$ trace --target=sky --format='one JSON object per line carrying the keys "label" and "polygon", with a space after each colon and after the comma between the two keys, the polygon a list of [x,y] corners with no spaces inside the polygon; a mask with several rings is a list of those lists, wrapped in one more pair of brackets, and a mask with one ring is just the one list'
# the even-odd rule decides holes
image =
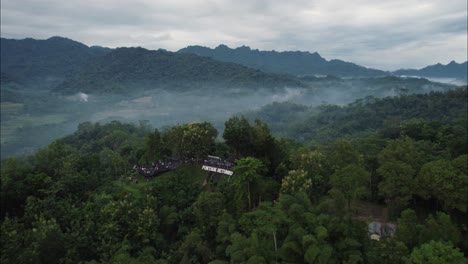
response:
{"label": "sky", "polygon": [[236,47],[245,45],[254,49],[283,51],[290,50],[317,52],[327,59],[340,59],[357,63],[364,66],[386,70],[393,70],[401,68],[420,68],[437,63],[447,64],[451,61],[464,62],[468,56],[467,40],[468,21],[467,0],[230,0],[47,0],[1,0],[1,37],[19,39],[30,37],[43,40],[53,36],[66,37],[90,45],[96,45],[108,47],[139,46],[149,49],[163,49],[174,51],[190,45],[200,45],[213,48],[221,44]]}

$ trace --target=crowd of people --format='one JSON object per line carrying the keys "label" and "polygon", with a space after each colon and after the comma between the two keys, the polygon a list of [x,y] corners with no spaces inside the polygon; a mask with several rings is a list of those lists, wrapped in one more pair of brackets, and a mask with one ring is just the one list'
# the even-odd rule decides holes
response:
{"label": "crowd of people", "polygon": [[211,166],[212,167],[216,167],[218,168],[229,169],[236,165],[235,164],[234,162],[218,159],[208,158],[203,161],[203,165]]}
{"label": "crowd of people", "polygon": [[143,176],[147,178],[153,177],[161,173],[172,170],[176,169],[182,165],[188,163],[188,161],[187,160],[183,161],[177,160],[160,160],[153,162],[149,165],[134,165],[133,170],[136,171]]}
{"label": "crowd of people", "polygon": [[235,164],[234,162],[230,161],[223,160],[217,157],[212,156],[207,156],[209,157],[203,160],[194,159],[194,158],[179,160],[181,159],[176,159],[158,160],[148,165],[134,165],[133,170],[146,178],[154,177],[161,173],[169,171],[174,170],[183,165],[190,164],[198,163],[202,163],[205,165],[219,168],[228,169],[232,168]]}

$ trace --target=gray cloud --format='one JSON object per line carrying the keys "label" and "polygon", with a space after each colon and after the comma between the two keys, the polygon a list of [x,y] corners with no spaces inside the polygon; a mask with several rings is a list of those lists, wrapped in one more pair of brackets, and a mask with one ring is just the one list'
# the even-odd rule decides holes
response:
{"label": "gray cloud", "polygon": [[111,0],[2,0],[1,11],[1,36],[9,38],[47,38],[55,35],[64,36],[87,44],[113,47],[126,46],[140,46],[152,49],[163,48],[175,51],[185,46],[197,44],[214,47],[222,43],[232,46],[248,45],[254,48],[270,50],[292,50],[317,51],[328,59],[337,58],[355,62],[365,66],[386,69],[394,69],[402,67],[421,67],[438,62],[447,63],[454,59],[460,62],[467,60],[467,0],[399,0],[385,1],[363,0],[350,1],[328,0],[239,0],[235,1],[221,0],[170,0],[166,1],[152,0],[119,1]]}

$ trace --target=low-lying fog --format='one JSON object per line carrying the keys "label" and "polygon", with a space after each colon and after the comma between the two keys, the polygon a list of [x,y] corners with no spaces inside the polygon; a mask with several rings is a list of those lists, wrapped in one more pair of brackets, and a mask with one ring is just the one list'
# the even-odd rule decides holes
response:
{"label": "low-lying fog", "polygon": [[362,80],[348,81],[334,80],[329,82],[310,82],[310,88],[296,88],[290,87],[276,90],[266,89],[224,89],[220,87],[183,92],[178,92],[158,89],[135,92],[124,96],[114,94],[110,95],[78,93],[70,96],[47,96],[43,93],[37,95],[40,99],[31,99],[23,104],[21,110],[10,116],[2,112],[2,157],[21,154],[29,154],[39,147],[45,146],[53,140],[75,131],[79,123],[87,121],[96,122],[108,122],[114,120],[138,124],[139,120],[146,120],[155,128],[197,121],[209,121],[217,128],[221,136],[224,123],[229,117],[239,113],[258,109],[270,103],[287,101],[310,106],[319,105],[325,103],[342,105],[366,96],[394,96],[407,91],[406,87],[410,88],[410,92],[427,92],[431,90],[443,90],[451,87],[436,85],[431,83],[422,85],[414,89],[405,84],[388,88],[385,84],[377,83],[371,86],[366,85]]}
{"label": "low-lying fog", "polygon": [[[265,105],[275,102],[291,101],[310,105],[320,103],[309,92],[304,89],[294,88],[287,88],[272,92],[265,89],[253,92],[248,92],[243,89],[234,89],[225,93],[196,91],[188,92],[171,92],[164,90],[156,90],[137,93],[125,98],[115,95],[111,96],[105,95],[87,95],[87,101],[81,100],[72,100],[71,103],[80,104],[86,109],[88,120],[94,122],[104,122],[113,120],[117,120],[127,122],[137,122],[140,120],[148,120],[153,127],[160,127],[198,121],[207,121],[213,123],[218,129],[222,129],[225,121],[231,116],[240,112],[257,109]],[[76,95],[75,98],[81,98],[81,95]]]}
{"label": "low-lying fog", "polygon": [[468,84],[468,80],[466,79],[448,78],[427,77],[413,76],[403,76],[401,77],[420,78],[424,78],[432,82],[447,84],[459,86],[467,85]]}
{"label": "low-lying fog", "polygon": [[[217,88],[184,92],[172,92],[165,90],[154,90],[135,93],[125,97],[117,95],[85,95],[81,93],[75,96],[81,99],[74,103],[82,104],[87,114],[80,119],[95,122],[106,122],[114,120],[136,123],[140,120],[148,120],[151,125],[156,128],[196,121],[209,121],[221,132],[225,121],[230,117],[241,112],[258,109],[270,103],[287,101],[310,106],[315,106],[325,103],[342,105],[350,103],[359,98],[370,95],[375,96],[395,96],[402,92],[398,89],[391,89],[387,90],[349,86],[343,91],[343,87],[313,88],[286,88],[273,91],[266,89],[261,89],[254,91],[243,89],[236,89],[222,90]],[[427,86],[421,91],[440,90],[439,87]]]}

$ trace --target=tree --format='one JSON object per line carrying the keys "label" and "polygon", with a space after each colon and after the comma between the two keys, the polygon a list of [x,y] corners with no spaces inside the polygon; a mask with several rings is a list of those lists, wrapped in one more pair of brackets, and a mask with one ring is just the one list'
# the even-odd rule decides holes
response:
{"label": "tree", "polygon": [[239,215],[243,212],[250,210],[254,204],[255,197],[258,193],[257,187],[259,178],[261,177],[259,173],[264,169],[264,165],[260,161],[256,159],[251,157],[247,157],[237,161],[237,165],[233,169],[235,173],[232,177],[232,181],[235,188],[236,188],[235,199],[237,207],[237,211]]}
{"label": "tree", "polygon": [[163,147],[161,139],[161,134],[158,129],[155,129],[151,134],[150,132],[147,136],[146,143],[146,150],[145,157],[147,161],[148,162],[157,160],[163,158],[161,157],[162,153],[162,149]]}
{"label": "tree", "polygon": [[406,244],[410,249],[417,245],[418,245],[419,236],[422,226],[418,224],[418,220],[415,211],[411,209],[407,209],[402,212],[400,217],[398,220],[398,226],[396,235],[398,239]]}
{"label": "tree", "polygon": [[286,222],[286,218],[282,211],[277,207],[269,203],[261,203],[258,209],[252,212],[246,213],[242,216],[239,222],[241,226],[245,233],[249,234],[254,232],[258,235],[271,236],[274,247],[275,255],[278,250],[277,232],[281,225]]}
{"label": "tree", "polygon": [[100,162],[107,176],[111,176],[111,178],[116,179],[120,176],[126,172],[129,165],[119,154],[112,150],[106,147],[100,153]]}
{"label": "tree", "polygon": [[272,135],[268,126],[266,123],[262,123],[258,118],[251,127],[247,118],[243,116],[241,117],[234,117],[225,122],[225,128],[223,136],[227,145],[233,149],[237,157],[241,157],[252,156],[262,161],[266,166],[270,172],[274,172],[276,168],[282,161],[284,154],[278,143]]}
{"label": "tree", "polygon": [[329,182],[326,163],[326,157],[322,152],[318,151],[311,151],[307,149],[303,148],[295,152],[291,156],[292,167],[297,171],[303,170],[306,174],[306,178],[311,180],[312,197],[316,199],[325,194],[329,187]]}
{"label": "tree", "polygon": [[355,199],[361,197],[365,192],[365,188],[369,175],[369,173],[362,168],[358,166],[354,165],[348,165],[336,171],[330,178],[330,182],[334,191],[338,191],[343,194],[347,202],[348,212],[351,206],[351,202]]}
{"label": "tree", "polygon": [[216,235],[216,228],[218,223],[218,219],[222,212],[224,205],[224,199],[223,195],[219,192],[202,192],[192,206],[196,221],[198,227],[208,239],[210,241],[212,241]]}
{"label": "tree", "polygon": [[259,159],[269,168],[270,172],[273,172],[279,164],[283,158],[283,154],[277,143],[275,139],[271,134],[270,130],[267,123],[263,123],[258,119],[256,119],[254,124],[251,129],[252,129],[252,144],[253,156]]}
{"label": "tree", "polygon": [[420,244],[427,242],[431,240],[435,240],[448,241],[455,245],[460,241],[461,236],[456,225],[451,222],[450,216],[442,212],[437,212],[435,218],[433,215],[429,215],[425,221],[424,226],[421,231],[419,236],[419,240]]}
{"label": "tree", "polygon": [[458,248],[454,248],[451,243],[447,242],[435,241],[433,240],[424,244],[419,247],[414,249],[409,258],[408,263],[421,264],[435,264],[444,263],[463,264],[467,263],[467,259],[463,255]]}
{"label": "tree", "polygon": [[33,237],[32,231],[25,229],[25,226],[16,219],[12,219],[7,216],[2,219],[0,230],[0,262],[3,263],[10,264],[22,262],[23,263],[30,263],[39,262],[39,257],[37,251],[32,247]]}
{"label": "tree", "polygon": [[104,205],[100,209],[98,214],[94,220],[99,223],[96,235],[100,237],[99,242],[97,249],[103,259],[110,259],[119,249],[120,243],[131,234],[131,222],[140,220],[144,221],[145,217],[145,214],[139,216],[139,208],[136,206],[135,201],[131,194],[126,194],[121,200],[113,201],[109,201],[104,197],[100,198],[103,200],[96,202],[104,202]]}
{"label": "tree", "polygon": [[34,170],[30,164],[26,162],[21,162],[16,158],[10,158],[2,161],[0,178],[1,176],[1,181],[0,204],[2,209],[0,215],[8,213],[12,215],[20,214],[25,201],[28,196],[36,195],[40,196],[44,189],[51,185],[51,177],[50,177],[44,173],[34,172]]}
{"label": "tree", "polygon": [[147,206],[143,208],[139,208],[140,210],[136,219],[133,220],[130,227],[130,234],[132,238],[132,245],[137,249],[144,248],[149,246],[159,248],[159,244],[163,242],[162,235],[158,232],[160,224],[160,220],[158,216],[158,212],[153,208]]}
{"label": "tree", "polygon": [[389,160],[382,164],[377,171],[379,175],[381,175],[383,179],[379,186],[380,194],[384,196],[387,205],[391,208],[394,213],[396,213],[407,205],[413,194],[414,181],[414,177],[415,171],[411,166],[401,161],[395,160]]}
{"label": "tree", "polygon": [[398,161],[403,162],[407,164],[415,171],[419,170],[420,166],[420,156],[417,150],[416,145],[414,140],[406,136],[395,140],[391,140],[387,146],[380,152],[379,157],[379,162],[382,164],[389,161]]}
{"label": "tree", "polygon": [[60,263],[61,259],[66,256],[67,250],[67,245],[65,237],[61,230],[50,230],[46,235],[39,243],[39,257],[42,263]]}
{"label": "tree", "polygon": [[192,158],[199,159],[204,157],[213,151],[215,146],[215,141],[218,132],[210,123],[204,122],[202,123],[193,123],[175,126],[164,133],[164,141],[168,148],[172,151],[172,155],[181,158]]}
{"label": "tree", "polygon": [[230,263],[239,263],[264,264],[268,263],[267,260],[270,256],[270,253],[274,251],[265,249],[265,243],[264,245],[255,232],[250,234],[248,237],[236,232],[231,235],[232,244],[226,248],[226,255],[230,257]]}
{"label": "tree", "polygon": [[422,197],[426,199],[433,197],[440,201],[446,210],[457,209],[465,213],[467,209],[467,199],[466,195],[468,191],[468,175],[457,169],[453,164],[460,162],[456,161],[452,162],[445,160],[435,160],[437,161],[430,162],[423,165],[416,179],[417,193]]}
{"label": "tree", "polygon": [[350,164],[358,165],[360,162],[359,154],[355,151],[353,147],[349,141],[339,139],[332,146],[331,159],[333,162],[334,166],[332,166],[336,169],[341,169]]}
{"label": "tree", "polygon": [[306,193],[311,189],[312,185],[313,184],[311,179],[306,176],[308,176],[304,170],[292,170],[290,171],[289,171],[288,175],[282,179],[281,188],[280,192],[284,194],[292,194],[299,191],[300,192],[306,192]]}
{"label": "tree", "polygon": [[188,264],[207,263],[214,259],[214,255],[210,248],[208,247],[207,242],[203,240],[201,232],[197,229],[195,229],[187,235],[178,250],[178,255],[182,257],[179,263],[184,264]]}
{"label": "tree", "polygon": [[369,263],[382,264],[392,264],[399,263],[403,264],[407,258],[409,254],[408,249],[404,243],[393,238],[389,238],[379,241],[372,241],[372,249],[367,252]]}
{"label": "tree", "polygon": [[182,152],[184,157],[192,157],[196,159],[199,159],[204,157],[213,151],[215,146],[215,140],[218,133],[216,129],[209,123],[204,122],[202,123],[192,123],[184,126],[184,132],[182,142]]}
{"label": "tree", "polygon": [[223,212],[223,213],[220,217],[218,223],[216,235],[216,253],[219,259],[220,258],[226,258],[226,251],[227,247],[231,244],[231,236],[237,229],[236,221],[233,217],[233,216],[225,212]]}
{"label": "tree", "polygon": [[223,137],[227,145],[234,149],[238,157],[241,156],[246,156],[251,154],[251,147],[253,134],[248,119],[243,116],[241,117],[233,117],[229,119],[225,122],[225,128],[223,133]]}
{"label": "tree", "polygon": [[64,160],[69,154],[70,156],[71,151],[70,147],[65,144],[63,140],[58,140],[53,142],[46,148],[38,150],[34,156],[34,161],[36,166],[36,171],[45,173],[50,176],[55,178],[59,176],[59,172],[62,166]]}
{"label": "tree", "polygon": [[32,245],[38,253],[39,258],[42,263],[60,263],[61,258],[65,257],[67,250],[67,242],[64,235],[55,219],[47,219],[41,216],[39,216],[33,224],[33,236],[35,241],[32,244]]}

